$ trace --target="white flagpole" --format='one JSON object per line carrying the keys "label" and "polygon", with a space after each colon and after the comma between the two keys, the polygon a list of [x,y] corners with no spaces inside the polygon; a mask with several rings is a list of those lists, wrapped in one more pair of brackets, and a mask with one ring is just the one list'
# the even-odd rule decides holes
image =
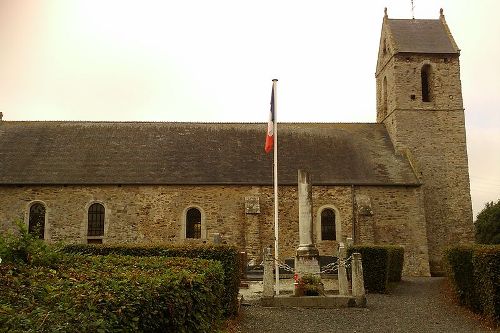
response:
{"label": "white flagpole", "polygon": [[273,163],[274,179],[274,211],[275,251],[275,281],[276,295],[279,295],[280,290],[279,281],[279,266],[278,262],[279,258],[279,250],[278,241],[279,237],[278,216],[278,189],[277,154],[277,90],[277,79],[273,79],[274,110],[273,135],[274,143],[273,141],[274,153]]}

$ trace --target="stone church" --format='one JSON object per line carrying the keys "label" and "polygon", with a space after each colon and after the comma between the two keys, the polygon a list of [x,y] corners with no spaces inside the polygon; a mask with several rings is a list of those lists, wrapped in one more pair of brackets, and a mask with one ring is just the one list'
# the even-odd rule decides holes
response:
{"label": "stone church", "polygon": [[[251,258],[259,260],[263,248],[274,243],[273,220],[272,154],[265,154],[263,147],[267,125],[263,123],[78,122],[74,121],[0,121],[0,218],[2,230],[12,229],[14,220],[24,220],[30,231],[51,242],[98,243],[209,242],[219,232],[223,241],[237,246]],[[321,255],[334,255],[339,241],[351,238],[358,244],[397,244],[405,247],[405,274],[426,276],[442,272],[442,250],[450,245],[474,241],[459,60],[460,52],[441,13],[439,19],[389,19],[386,13],[383,19],[376,72],[377,123],[279,123],[279,183],[280,258],[293,258],[298,244],[297,169],[310,171],[313,188],[314,236]]]}

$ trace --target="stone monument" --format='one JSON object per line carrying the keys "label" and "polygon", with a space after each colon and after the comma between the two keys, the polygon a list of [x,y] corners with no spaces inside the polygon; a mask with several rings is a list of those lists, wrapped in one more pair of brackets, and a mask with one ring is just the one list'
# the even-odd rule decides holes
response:
{"label": "stone monument", "polygon": [[299,208],[299,245],[296,251],[295,264],[295,270],[299,277],[305,274],[320,274],[319,257],[319,252],[313,241],[313,229],[312,206],[312,187],[309,173],[299,169],[298,172],[298,186]]}

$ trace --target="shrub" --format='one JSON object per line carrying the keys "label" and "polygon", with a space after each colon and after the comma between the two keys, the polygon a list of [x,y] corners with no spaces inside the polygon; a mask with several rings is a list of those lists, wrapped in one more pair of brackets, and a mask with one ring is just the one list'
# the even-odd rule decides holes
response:
{"label": "shrub", "polygon": [[399,282],[401,281],[404,262],[404,248],[400,246],[387,246],[389,250],[390,258],[389,271],[388,282]]}
{"label": "shrub", "polygon": [[482,313],[499,323],[500,321],[500,246],[496,245],[485,246],[477,245],[471,245],[467,246],[457,246],[446,250],[445,254],[448,276],[459,301],[463,305],[470,307],[473,311]]}
{"label": "shrub", "polygon": [[482,313],[500,323],[500,246],[479,246],[474,249],[472,257],[472,265],[474,268],[474,277],[475,291],[477,296],[477,300]]}
{"label": "shrub", "polygon": [[20,221],[16,221],[15,224],[18,229],[16,233],[7,233],[5,236],[0,234],[0,257],[4,263],[13,263],[40,266],[56,267],[60,257],[60,246],[47,244],[44,240],[37,238],[38,233],[30,234],[25,224]]}
{"label": "shrub", "polygon": [[483,244],[500,244],[500,199],[496,203],[492,202],[487,202],[485,206],[481,212],[477,216],[477,218],[474,224],[476,233],[476,242]]}
{"label": "shrub", "polygon": [[137,256],[154,256],[177,257],[198,258],[214,260],[221,262],[224,272],[224,285],[225,291],[222,297],[224,312],[227,317],[236,315],[238,312],[238,297],[240,281],[240,259],[237,248],[232,246],[224,245],[191,244],[187,245],[181,244],[176,245],[172,244],[168,244],[154,245],[150,244],[142,245],[83,245],[69,245],[64,247],[64,251],[70,253],[74,253],[98,255],[106,255],[113,254]]}
{"label": "shrub", "polygon": [[206,260],[181,258],[143,258],[113,255],[96,257],[75,255],[66,255],[57,270],[44,267],[17,266],[10,264],[0,266],[0,326],[2,330],[14,332],[52,332],[56,331],[95,332],[126,332],[137,331],[160,332],[207,332],[217,330],[221,322],[222,314],[221,297],[223,293],[223,271],[220,263]]}
{"label": "shrub", "polygon": [[387,292],[388,282],[396,282],[401,280],[402,271],[404,259],[404,250],[401,246],[381,245],[356,245],[348,248],[347,252],[349,257],[356,252],[360,253],[362,257],[364,285],[366,290],[370,292],[379,293],[383,293]]}
{"label": "shrub", "polygon": [[324,295],[324,287],[321,281],[321,277],[311,274],[305,274],[298,280],[299,286],[298,284],[298,288],[302,290],[303,294],[307,296],[317,296]]}
{"label": "shrub", "polygon": [[357,252],[361,254],[363,269],[364,286],[368,292],[383,293],[387,292],[389,264],[389,252],[387,248],[382,246],[368,245],[356,245],[348,248],[348,257]]}
{"label": "shrub", "polygon": [[477,310],[479,309],[475,289],[473,277],[474,268],[472,263],[473,245],[461,245],[446,250],[444,256],[445,258],[447,274],[460,303]]}

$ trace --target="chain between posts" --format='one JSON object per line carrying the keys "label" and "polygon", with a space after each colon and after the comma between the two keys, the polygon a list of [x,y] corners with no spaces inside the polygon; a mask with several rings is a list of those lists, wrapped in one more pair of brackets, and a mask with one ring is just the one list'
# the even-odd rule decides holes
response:
{"label": "chain between posts", "polygon": [[[337,259],[337,261],[331,263],[324,266],[322,270],[318,273],[313,273],[317,275],[322,274],[338,272],[338,269],[341,262],[341,259]],[[288,271],[294,274],[312,274],[310,273],[297,271],[293,268],[284,262],[276,259],[277,258],[273,257],[274,262],[278,264],[278,267],[286,271]],[[352,260],[352,256],[351,256],[344,260],[343,259],[343,263],[346,268],[350,268]]]}

